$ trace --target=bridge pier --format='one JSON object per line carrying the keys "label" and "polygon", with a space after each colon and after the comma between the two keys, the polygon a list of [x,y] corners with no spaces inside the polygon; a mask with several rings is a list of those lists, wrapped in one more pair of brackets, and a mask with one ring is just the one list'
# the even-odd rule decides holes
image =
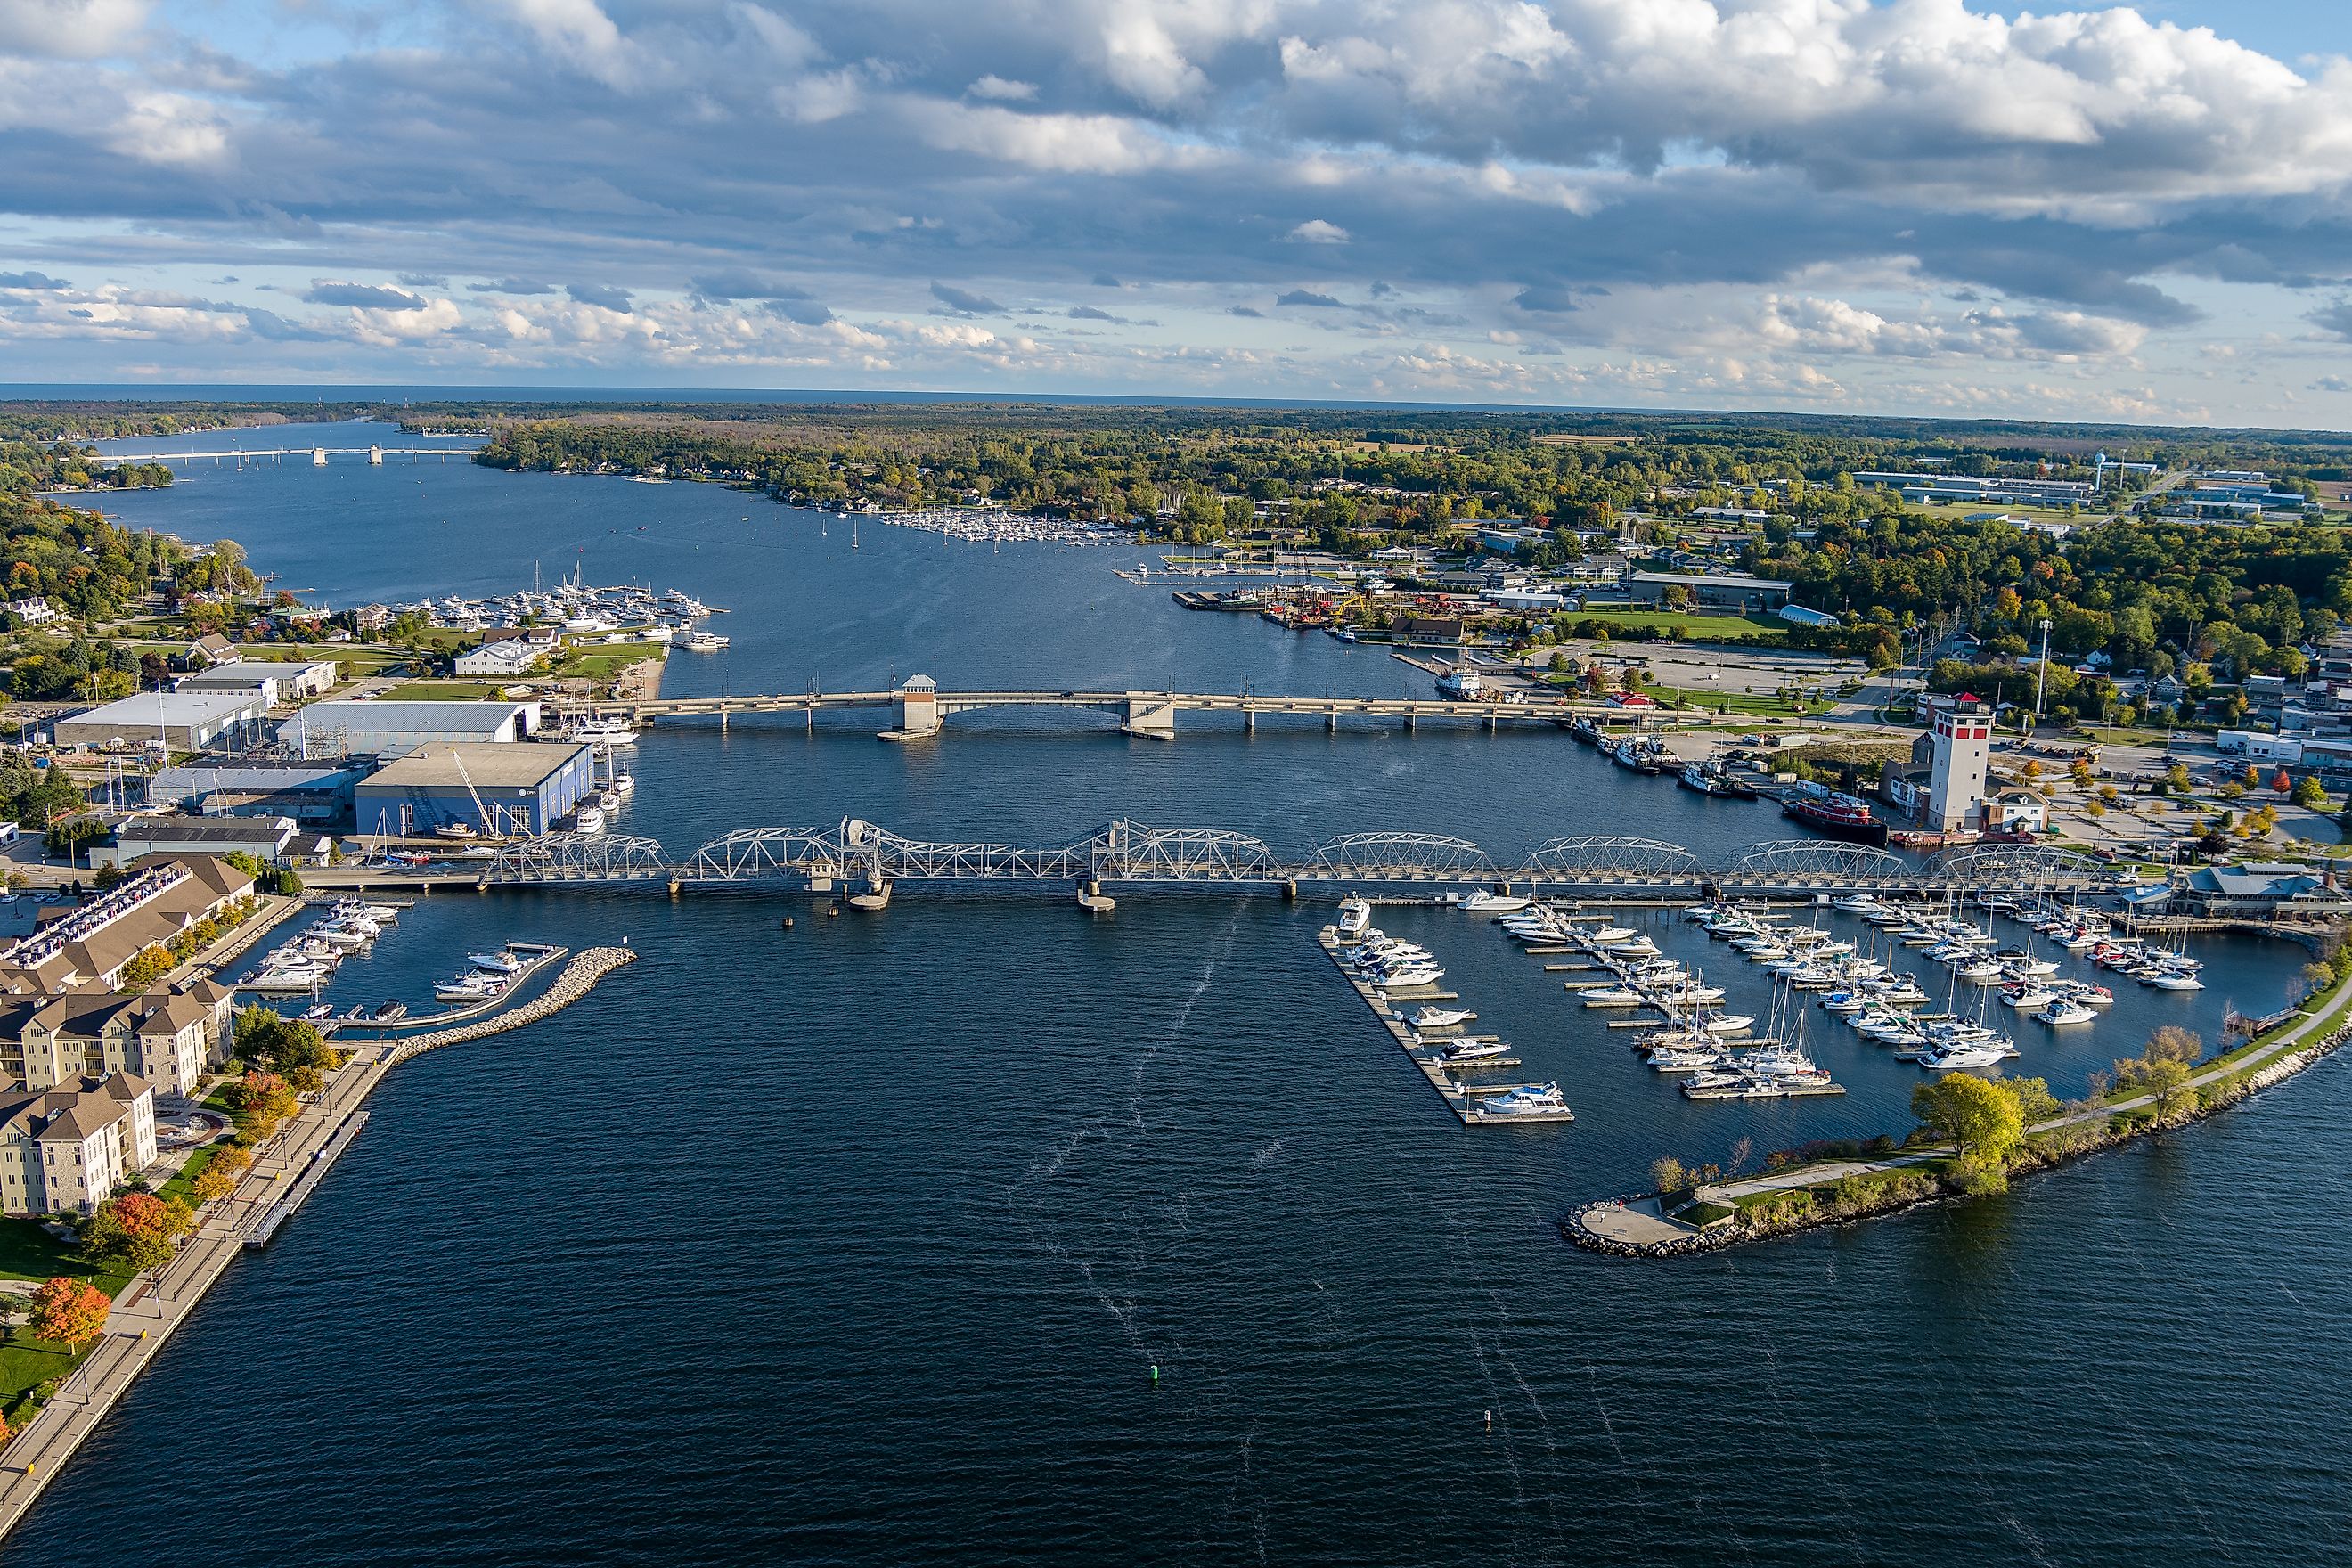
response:
{"label": "bridge pier", "polygon": [[1244,726],[1245,735],[1254,735],[1255,731],[1255,712],[1252,710],[1244,710]]}
{"label": "bridge pier", "polygon": [[938,734],[941,726],[935,682],[926,676],[916,675],[908,678],[897,694],[898,725],[895,730],[883,731],[881,738],[892,741],[904,741],[926,738]]}
{"label": "bridge pier", "polygon": [[1087,881],[1080,885],[1076,901],[1081,910],[1090,912],[1108,912],[1116,908],[1115,900],[1102,893],[1099,881]]}
{"label": "bridge pier", "polygon": [[887,908],[890,899],[893,885],[885,879],[868,882],[867,890],[851,895],[847,901],[853,907],[862,910],[877,911]]}
{"label": "bridge pier", "polygon": [[1325,726],[1327,733],[1336,734],[1338,714],[1336,709],[1326,711],[1325,717]]}
{"label": "bridge pier", "polygon": [[1416,731],[1416,716],[1409,712],[1402,718],[1402,730],[1409,734]]}
{"label": "bridge pier", "polygon": [[1126,734],[1171,741],[1175,738],[1175,704],[1167,698],[1129,694],[1121,728]]}

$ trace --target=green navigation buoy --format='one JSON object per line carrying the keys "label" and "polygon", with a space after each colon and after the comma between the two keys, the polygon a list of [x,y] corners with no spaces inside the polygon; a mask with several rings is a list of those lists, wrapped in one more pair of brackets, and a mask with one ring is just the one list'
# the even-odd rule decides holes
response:
{"label": "green navigation buoy", "polygon": [[1151,1380],[1155,1384],[1160,1380],[1160,1370],[1157,1363],[1152,1363],[1150,1370]]}

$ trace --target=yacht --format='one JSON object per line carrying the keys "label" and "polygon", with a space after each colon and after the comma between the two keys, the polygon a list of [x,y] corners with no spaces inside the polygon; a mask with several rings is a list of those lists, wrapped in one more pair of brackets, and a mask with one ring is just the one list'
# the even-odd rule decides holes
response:
{"label": "yacht", "polygon": [[636,783],[632,773],[625,771],[618,771],[613,775],[610,788],[617,796],[625,797],[633,793]]}
{"label": "yacht", "polygon": [[1426,962],[1408,963],[1373,981],[1376,987],[1383,990],[1414,988],[1434,984],[1444,977],[1444,970]]}
{"label": "yacht", "polygon": [[730,639],[725,635],[698,630],[674,639],[677,645],[689,651],[702,652],[721,650],[730,646]]}
{"label": "yacht", "polygon": [[436,999],[442,1002],[461,1004],[486,1001],[498,995],[503,987],[503,981],[483,973],[476,973],[437,984],[435,989]]}
{"label": "yacht", "polygon": [[2145,976],[2144,983],[2157,989],[2169,991],[2196,991],[2204,989],[2203,982],[2194,974],[2179,969],[2165,967]]}
{"label": "yacht", "polygon": [[1738,1060],[1748,1070],[1769,1077],[1782,1078],[1811,1077],[1822,1074],[1822,1069],[1801,1051],[1786,1046],[1763,1047],[1748,1053]]}
{"label": "yacht", "polygon": [[1635,935],[1630,940],[1604,944],[1602,951],[1611,955],[1624,957],[1654,957],[1660,951],[1646,935]]}
{"label": "yacht", "polygon": [[2003,999],[2010,1006],[2021,1010],[2038,1010],[2047,1007],[2060,1001],[2057,994],[2048,987],[2028,983],[2019,983],[2004,988]]}
{"label": "yacht", "polygon": [[1688,1045],[1673,1045],[1657,1047],[1649,1052],[1645,1059],[1648,1066],[1660,1071],[1683,1071],[1702,1070],[1717,1067],[1725,1059],[1722,1052]]}
{"label": "yacht", "polygon": [[468,954],[469,961],[479,970],[497,974],[510,976],[520,973],[525,965],[510,952],[501,952]]}
{"label": "yacht", "polygon": [[1373,910],[1369,901],[1352,896],[1342,900],[1339,906],[1339,916],[1335,927],[1336,935],[1343,939],[1361,938],[1369,931]]}
{"label": "yacht", "polygon": [[2002,977],[2002,966],[1989,958],[1968,960],[1955,966],[1953,973],[1955,977],[1963,982],[1978,984],[1991,984]]}
{"label": "yacht", "polygon": [[2035,1016],[2038,1021],[2052,1026],[2062,1026],[2091,1023],[2097,1016],[2093,1009],[2081,1004],[2060,999],[2054,999],[2048,1006]]}
{"label": "yacht", "polygon": [[582,835],[595,835],[603,832],[607,825],[604,810],[593,802],[580,804],[573,812],[575,832]]}
{"label": "yacht", "polygon": [[1483,890],[1469,894],[1459,900],[1458,906],[1464,912],[1482,914],[1501,914],[1519,912],[1528,910],[1533,901],[1529,899],[1499,894]]}
{"label": "yacht", "polygon": [[1512,1047],[1501,1041],[1465,1041],[1446,1046],[1439,1054],[1439,1061],[1451,1065],[1498,1058],[1507,1055]]}
{"label": "yacht", "polygon": [[570,729],[567,739],[609,747],[634,745],[637,739],[636,731],[628,721],[619,718],[588,718],[578,721]]}
{"label": "yacht", "polygon": [[1697,1026],[1712,1034],[1735,1035],[1745,1033],[1755,1024],[1753,1016],[1733,1015],[1717,1013],[1706,1016],[1699,1021]]}
{"label": "yacht", "polygon": [[1629,987],[1620,985],[1585,990],[1579,994],[1583,1006],[1590,1008],[1609,1008],[1641,1005],[1645,999],[1641,993]]}
{"label": "yacht", "polygon": [[1482,1108],[1487,1115],[1541,1117],[1570,1119],[1570,1115],[1557,1084],[1553,1082],[1542,1085],[1522,1085],[1484,1100]]}
{"label": "yacht", "polygon": [[1443,1009],[1432,1006],[1423,1006],[1409,1020],[1412,1027],[1418,1030],[1454,1027],[1474,1018],[1475,1014],[1468,1010],[1455,1009]]}
{"label": "yacht", "polygon": [[1948,1071],[1997,1066],[2006,1056],[1998,1045],[1979,1041],[1957,1041],[1937,1047],[1917,1058],[1919,1066],[1932,1071]]}

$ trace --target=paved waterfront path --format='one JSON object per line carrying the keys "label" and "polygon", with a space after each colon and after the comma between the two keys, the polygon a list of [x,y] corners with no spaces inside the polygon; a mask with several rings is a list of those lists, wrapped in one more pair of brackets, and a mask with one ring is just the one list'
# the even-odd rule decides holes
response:
{"label": "paved waterfront path", "polygon": [[361,1044],[322,1090],[256,1150],[253,1163],[232,1194],[203,1208],[194,1232],[163,1268],[136,1277],[116,1300],[100,1339],[55,1396],[0,1453],[0,1536],[14,1526],[245,1246],[247,1233],[311,1164],[393,1067],[425,1050],[517,1028],[546,1016],[586,994],[598,979],[637,956],[627,947],[586,949],[574,957],[545,994],[509,1012],[413,1040]]}
{"label": "paved waterfront path", "polygon": [[[1819,1184],[1855,1174],[1868,1174],[1898,1169],[1951,1154],[1951,1147],[1940,1145],[1914,1151],[1882,1161],[1850,1161],[1811,1165],[1707,1187],[1697,1195],[1714,1202],[1727,1203],[1743,1196]],[[2192,1074],[2188,1084],[2196,1089],[2275,1063],[2296,1047],[2339,1026],[2352,1009],[2352,986],[2345,986],[2322,1007],[2242,1055]],[[2068,1112],[2036,1123],[2029,1131],[2042,1133],[2108,1118],[2120,1112],[2155,1106],[2157,1098],[2152,1094],[2105,1102],[2097,1107]]]}

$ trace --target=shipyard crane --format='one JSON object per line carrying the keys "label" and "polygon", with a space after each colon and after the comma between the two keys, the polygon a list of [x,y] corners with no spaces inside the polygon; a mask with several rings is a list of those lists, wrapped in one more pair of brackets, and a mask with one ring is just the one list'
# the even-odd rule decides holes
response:
{"label": "shipyard crane", "polygon": [[451,759],[461,780],[465,784],[485,836],[501,837],[499,828],[475,785],[460,754],[453,749]]}

